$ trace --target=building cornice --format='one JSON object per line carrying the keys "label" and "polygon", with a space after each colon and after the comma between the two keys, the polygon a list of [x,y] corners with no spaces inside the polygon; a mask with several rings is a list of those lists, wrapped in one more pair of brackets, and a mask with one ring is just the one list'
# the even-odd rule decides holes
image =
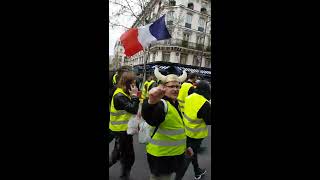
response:
{"label": "building cornice", "polygon": [[172,6],[168,5],[164,5],[164,9],[177,8],[181,8],[190,12],[201,15],[202,16],[206,16],[204,17],[210,18],[211,16],[211,15],[204,13],[202,13],[199,11],[194,10],[189,8],[185,6],[180,4],[181,5]]}

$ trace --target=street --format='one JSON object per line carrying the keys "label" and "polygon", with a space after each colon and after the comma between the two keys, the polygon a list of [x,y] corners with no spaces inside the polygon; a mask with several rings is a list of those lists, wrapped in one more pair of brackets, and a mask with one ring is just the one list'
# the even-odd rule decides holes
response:
{"label": "street", "polygon": [[[146,155],[145,145],[138,143],[138,139],[137,135],[134,135],[133,139],[134,139],[135,161],[135,162],[132,168],[131,173],[130,180],[149,180],[150,170],[147,162]],[[210,180],[211,178],[211,126],[208,126],[209,132],[209,133],[208,137],[203,140],[202,143],[202,147],[206,147],[206,149],[203,153],[198,155],[198,160],[200,167],[200,168],[204,168],[208,171],[207,172],[205,176],[203,176],[202,180]],[[120,162],[118,161],[117,163],[112,166],[109,170],[109,179],[112,180],[120,180]],[[193,168],[191,162],[186,173],[183,179],[186,180],[192,180],[194,179],[194,175]],[[109,145],[109,158],[114,146],[114,139]]]}

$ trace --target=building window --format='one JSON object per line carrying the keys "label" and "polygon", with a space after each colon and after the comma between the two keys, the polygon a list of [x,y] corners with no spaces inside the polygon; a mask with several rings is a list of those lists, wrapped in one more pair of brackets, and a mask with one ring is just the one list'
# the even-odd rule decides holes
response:
{"label": "building window", "polygon": [[191,34],[185,33],[183,35],[183,40],[185,41],[189,41],[190,35]]}
{"label": "building window", "polygon": [[[146,58],[147,62],[145,63],[147,63],[151,62],[151,58],[150,57]],[[143,59],[143,58],[142,57],[142,59]]]}
{"label": "building window", "polygon": [[203,44],[203,36],[197,36],[196,39],[196,43],[199,44]]}
{"label": "building window", "polygon": [[187,59],[187,55],[185,54],[181,54],[180,57],[180,64],[186,64]]}
{"label": "building window", "polygon": [[188,47],[188,44],[190,35],[188,33],[184,33],[183,35],[182,46],[184,47]]}
{"label": "building window", "polygon": [[169,62],[170,60],[170,53],[163,53],[163,61],[165,62]]}
{"label": "building window", "polygon": [[207,12],[206,8],[202,7],[200,11],[202,13],[206,13]]}
{"label": "building window", "polygon": [[167,14],[167,25],[173,25],[174,13],[174,11],[169,11]]}
{"label": "building window", "polygon": [[170,0],[169,3],[170,6],[175,6],[176,5],[176,1],[172,0]]}
{"label": "building window", "polygon": [[193,3],[188,3],[188,8],[193,10],[194,6]]}
{"label": "building window", "polygon": [[209,67],[210,69],[211,66],[211,62],[209,58],[206,58],[205,63],[205,67]]}
{"label": "building window", "polygon": [[199,31],[203,32],[204,30],[205,22],[204,18],[199,17],[201,18],[199,18],[198,31]]}
{"label": "building window", "polygon": [[187,14],[186,19],[185,27],[190,28],[191,28],[192,20],[192,15],[191,14]]}
{"label": "building window", "polygon": [[155,59],[156,53],[153,53],[152,61],[155,62]]}
{"label": "building window", "polygon": [[199,66],[200,64],[199,58],[201,58],[196,55],[194,55],[193,62],[194,67],[195,66]]}
{"label": "building window", "polygon": [[198,50],[202,50],[203,48],[203,36],[197,36],[196,39],[196,49]]}
{"label": "building window", "polygon": [[207,47],[207,51],[211,51],[211,37],[209,35],[208,40]]}

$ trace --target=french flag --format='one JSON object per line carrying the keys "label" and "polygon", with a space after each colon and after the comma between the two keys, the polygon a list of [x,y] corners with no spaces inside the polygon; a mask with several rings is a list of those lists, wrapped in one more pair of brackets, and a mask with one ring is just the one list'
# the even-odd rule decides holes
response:
{"label": "french flag", "polygon": [[136,28],[132,28],[127,31],[123,34],[121,35],[120,40],[125,50],[125,55],[129,57],[132,56],[145,48],[147,48],[152,42],[171,38],[171,36],[169,33],[165,23],[165,15],[163,15],[163,16],[154,22],[150,24],[140,27]]}

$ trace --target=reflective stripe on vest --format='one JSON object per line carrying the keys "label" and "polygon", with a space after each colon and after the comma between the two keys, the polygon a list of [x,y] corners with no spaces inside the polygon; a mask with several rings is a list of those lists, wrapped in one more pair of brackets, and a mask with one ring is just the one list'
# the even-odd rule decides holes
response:
{"label": "reflective stripe on vest", "polygon": [[151,139],[150,144],[161,146],[179,146],[185,144],[186,144],[186,139],[184,139],[177,141],[173,141],[157,140]]}
{"label": "reflective stripe on vest", "polygon": [[185,118],[186,119],[191,123],[194,124],[199,124],[203,123],[203,120],[202,119],[198,119],[196,120],[192,119],[189,117],[184,113],[183,115]]}
{"label": "reflective stripe on vest", "polygon": [[120,110],[117,112],[110,112],[110,115],[115,116],[119,116],[125,114],[129,113],[128,112],[124,110]]}
{"label": "reflective stripe on vest", "polygon": [[182,155],[185,151],[186,147],[186,139],[185,128],[183,122],[183,121],[176,108],[167,101],[164,102],[167,104],[168,110],[166,114],[165,119],[160,125],[158,129],[151,140],[146,146],[146,151],[150,154],[157,157],[168,156]]}
{"label": "reflective stripe on vest", "polygon": [[201,128],[190,128],[186,126],[185,127],[186,129],[193,132],[200,132],[205,130],[209,130],[208,129],[207,127]]}
{"label": "reflective stripe on vest", "polygon": [[110,118],[109,129],[113,131],[126,131],[128,127],[128,122],[132,115],[132,114],[124,110],[116,110],[114,106],[114,98],[116,94],[120,93],[131,99],[131,97],[125,93],[124,92],[121,88],[117,88],[113,95],[111,103],[110,112]]}
{"label": "reflective stripe on vest", "polygon": [[114,125],[127,124],[129,120],[126,120],[122,121],[111,121],[111,124]]}
{"label": "reflective stripe on vest", "polygon": [[183,128],[176,130],[168,130],[160,128],[157,130],[157,133],[165,135],[170,135],[168,136],[173,135],[177,135],[185,133],[185,130]]}
{"label": "reflective stripe on vest", "polygon": [[188,137],[197,139],[204,138],[209,135],[208,134],[208,129],[203,119],[199,119],[197,116],[199,111],[203,105],[203,104],[208,101],[202,96],[196,93],[194,93],[190,95],[185,99],[185,106],[184,110],[183,119],[185,123],[185,128],[186,134]]}

